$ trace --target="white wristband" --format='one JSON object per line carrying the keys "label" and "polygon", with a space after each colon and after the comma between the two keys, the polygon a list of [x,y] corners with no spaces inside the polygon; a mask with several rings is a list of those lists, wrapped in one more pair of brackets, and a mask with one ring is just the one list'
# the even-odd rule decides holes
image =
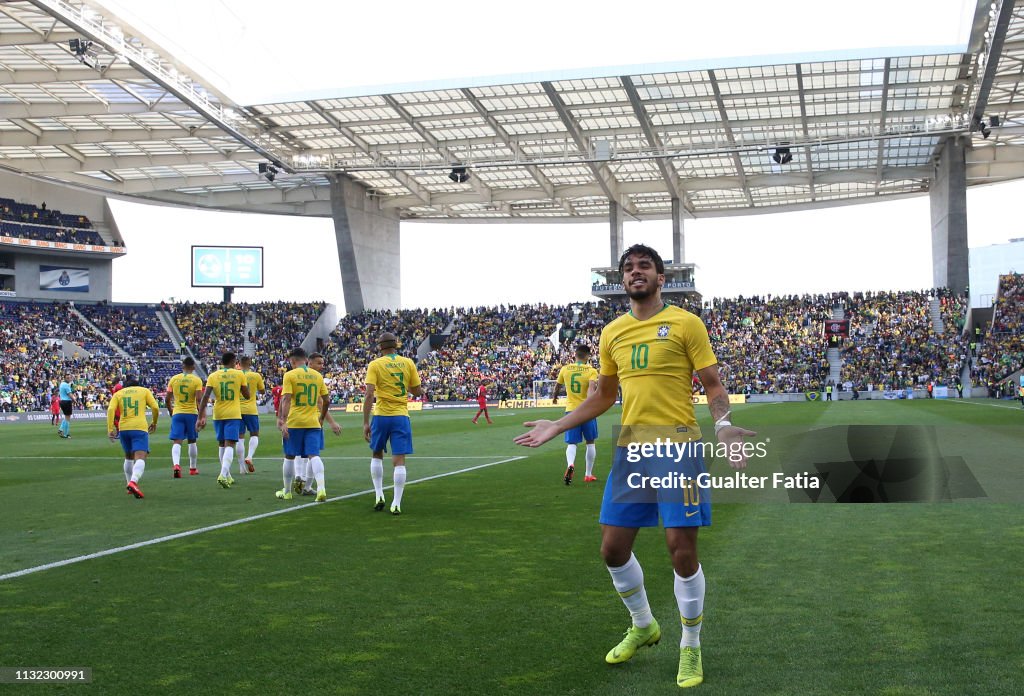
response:
{"label": "white wristband", "polygon": [[721,421],[716,421],[715,426],[715,433],[717,436],[721,429],[731,426],[733,424],[727,420],[719,420]]}

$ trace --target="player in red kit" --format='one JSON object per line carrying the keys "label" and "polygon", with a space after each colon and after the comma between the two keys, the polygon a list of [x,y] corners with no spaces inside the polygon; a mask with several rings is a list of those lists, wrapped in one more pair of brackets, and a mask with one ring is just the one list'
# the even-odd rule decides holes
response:
{"label": "player in red kit", "polygon": [[477,399],[479,408],[478,411],[472,420],[475,425],[482,412],[488,424],[492,424],[492,421],[489,417],[487,406],[487,397],[486,388],[492,381],[488,379],[483,379],[478,389]]}
{"label": "player in red kit", "polygon": [[51,425],[58,426],[60,419],[60,402],[58,394],[54,393],[52,397],[50,405],[51,421]]}
{"label": "player in red kit", "polygon": [[[124,388],[123,380],[119,380],[111,389],[111,399],[113,400],[114,395]],[[120,406],[118,406],[115,413],[114,422],[115,429],[119,429],[120,421]]]}
{"label": "player in red kit", "polygon": [[281,385],[275,385],[271,390],[275,415],[279,413],[279,409],[280,403],[282,397],[283,389]]}

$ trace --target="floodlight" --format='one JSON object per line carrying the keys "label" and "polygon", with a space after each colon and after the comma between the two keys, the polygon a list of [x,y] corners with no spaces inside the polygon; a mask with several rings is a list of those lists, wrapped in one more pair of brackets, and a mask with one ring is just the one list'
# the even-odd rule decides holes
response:
{"label": "floodlight", "polygon": [[792,155],[789,147],[777,147],[772,156],[772,160],[776,163],[781,165],[790,163],[792,160]]}
{"label": "floodlight", "polygon": [[470,175],[466,167],[462,166],[454,166],[448,176],[449,179],[456,183],[465,183],[470,179]]}

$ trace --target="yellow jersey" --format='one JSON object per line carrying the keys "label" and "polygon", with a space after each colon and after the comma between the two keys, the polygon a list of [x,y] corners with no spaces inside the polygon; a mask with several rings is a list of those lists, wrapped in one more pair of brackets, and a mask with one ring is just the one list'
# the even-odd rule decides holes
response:
{"label": "yellow jersey", "polygon": [[557,383],[565,386],[566,394],[566,413],[570,412],[576,408],[586,399],[590,382],[598,380],[598,371],[588,363],[577,362],[563,366],[560,370],[557,377]]}
{"label": "yellow jersey", "polygon": [[617,444],[624,446],[631,442],[653,442],[656,437],[668,437],[677,442],[699,439],[701,434],[695,417],[691,394],[693,372],[717,363],[705,326],[699,317],[678,307],[666,304],[662,310],[647,320],[640,321],[630,313],[620,316],[604,327],[600,340],[600,375],[618,377],[622,392],[622,430]]}
{"label": "yellow jersey", "polygon": [[120,409],[119,431],[148,430],[149,424],[146,414],[146,407],[151,408],[153,415],[153,423],[157,423],[159,407],[151,391],[147,388],[139,386],[130,386],[120,390],[111,398],[107,411],[107,426],[108,432],[114,430],[114,421],[116,412]]}
{"label": "yellow jersey", "polygon": [[258,415],[257,400],[257,392],[264,392],[266,389],[263,377],[258,372],[246,370],[242,370],[244,378],[249,390],[250,398],[241,397],[241,415]]}
{"label": "yellow jersey", "polygon": [[206,386],[212,389],[215,400],[213,415],[214,420],[232,420],[241,418],[241,396],[240,387],[246,383],[243,373],[237,369],[221,367],[208,375]]}
{"label": "yellow jersey", "polygon": [[395,354],[390,354],[373,360],[368,366],[365,382],[375,387],[376,404],[376,415],[387,416],[408,415],[408,394],[410,390],[420,386],[421,382],[415,363],[409,358]]}
{"label": "yellow jersey", "polygon": [[283,378],[283,386],[282,395],[292,395],[287,421],[287,428],[321,428],[319,397],[328,398],[328,393],[322,374],[306,366],[287,371]]}
{"label": "yellow jersey", "polygon": [[183,372],[171,378],[167,390],[173,398],[173,412],[180,414],[198,414],[198,405],[197,394],[200,394],[203,388],[203,382],[199,377],[192,373]]}

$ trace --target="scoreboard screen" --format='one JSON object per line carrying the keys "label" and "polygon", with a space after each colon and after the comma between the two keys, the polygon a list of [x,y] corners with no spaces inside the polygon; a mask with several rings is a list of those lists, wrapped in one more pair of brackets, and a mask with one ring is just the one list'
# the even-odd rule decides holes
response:
{"label": "scoreboard screen", "polygon": [[192,287],[214,287],[259,288],[263,287],[264,257],[262,247],[204,246],[191,246]]}

